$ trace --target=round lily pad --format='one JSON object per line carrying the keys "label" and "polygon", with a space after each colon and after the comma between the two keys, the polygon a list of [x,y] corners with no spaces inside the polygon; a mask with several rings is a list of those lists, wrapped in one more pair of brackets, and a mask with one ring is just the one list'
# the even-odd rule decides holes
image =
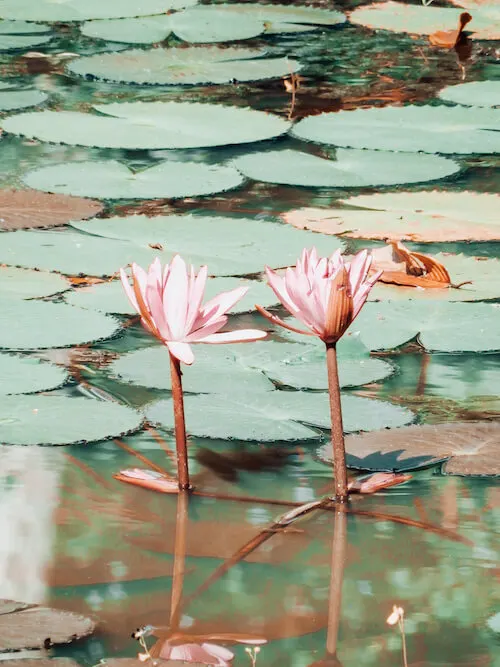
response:
{"label": "round lily pad", "polygon": [[[330,255],[343,244],[337,239],[294,229],[281,223],[251,219],[186,215],[182,216],[159,216],[151,218],[144,216],[117,217],[73,223],[74,227],[87,233],[130,242],[146,248],[151,245],[163,248],[169,260],[173,253],[180,253],[186,261],[196,266],[207,264],[211,275],[243,275],[262,272],[265,265],[279,267],[293,265],[304,247],[315,245],[321,255]],[[0,261],[2,261],[2,250],[0,246]],[[141,263],[139,258],[132,260]]]}
{"label": "round lily pad", "polygon": [[7,132],[37,139],[42,141],[75,145],[130,149],[191,148],[255,142],[270,139],[287,132],[290,123],[270,114],[250,109],[211,104],[172,102],[130,102],[94,106],[101,115],[66,111],[48,111],[36,113],[22,113],[3,120],[3,129]]}
{"label": "round lily pad", "polygon": [[418,340],[428,351],[457,352],[484,352],[500,350],[500,308],[498,304],[480,303],[454,303],[424,300],[404,301],[386,301],[366,304],[360,314],[351,326],[351,331],[359,331],[364,344],[371,350],[388,350],[396,348],[413,339],[418,333]]}
{"label": "round lily pad", "polygon": [[235,169],[229,166],[209,165],[199,163],[166,161],[142,171],[134,172],[121,163],[112,160],[104,162],[73,162],[43,167],[27,173],[23,181],[31,187],[39,190],[79,196],[107,199],[135,199],[180,198],[206,195],[237,188],[244,180]]}
{"label": "round lily pad", "polygon": [[[218,394],[229,396],[236,392],[245,390],[250,393],[267,392],[273,390],[273,384],[258,370],[238,364],[235,360],[232,346],[217,346],[200,344],[193,347],[195,362],[191,367],[183,367],[183,387],[186,392]],[[121,381],[142,386],[161,389],[171,389],[168,352],[162,345],[139,350],[119,357],[109,368],[111,375]]]}
{"label": "round lily pad", "polygon": [[[358,8],[350,14],[350,19],[352,23],[375,29],[381,29],[400,32],[429,35],[437,31],[445,31],[457,29],[461,9],[426,6],[419,4],[411,5],[390,1],[377,3]],[[471,31],[476,39],[500,39],[500,19],[487,9],[478,6],[474,8],[473,20],[466,29]],[[465,3],[461,2],[459,6],[463,7]]]}
{"label": "round lily pad", "polygon": [[91,342],[108,338],[116,334],[119,329],[119,322],[111,317],[95,312],[76,308],[63,304],[38,301],[25,301],[9,298],[1,298],[0,305],[3,319],[8,325],[0,328],[0,348],[12,350],[20,350],[41,349],[55,347],[64,347]]}
{"label": "round lily pad", "polygon": [[263,58],[265,51],[256,49],[207,47],[196,47],[143,50],[129,50],[83,57],[70,63],[67,68],[74,74],[106,81],[154,85],[172,85],[214,83],[228,83],[234,81],[250,81],[287,76],[298,69],[298,62],[284,58]]}
{"label": "round lily pad", "polygon": [[164,14],[162,15],[141,17],[139,18],[130,18],[86,21],[81,27],[81,33],[86,36],[111,41],[138,44],[151,44],[160,42],[166,39],[171,32],[171,16]]}
{"label": "round lily pad", "polygon": [[479,82],[470,82],[446,87],[439,92],[439,97],[443,100],[467,106],[480,107],[500,107],[500,81],[483,81]]}
{"label": "round lily pad", "polygon": [[446,192],[434,190],[425,192],[394,192],[385,194],[360,195],[343,200],[344,204],[363,210],[306,208],[288,212],[283,215],[285,221],[300,229],[307,229],[325,234],[341,234],[348,237],[387,240],[406,240],[420,242],[427,242],[500,240],[500,198],[498,194],[467,192]]}
{"label": "round lily pad", "polygon": [[135,0],[87,0],[2,0],[0,7],[0,17],[7,19],[21,19],[27,21],[48,21],[52,22],[79,21],[90,19],[100,19],[145,16],[156,14],[196,4],[196,0],[143,0],[139,3]]}
{"label": "round lily pad", "polygon": [[[43,34],[50,32],[50,27],[42,24],[35,24],[22,21],[0,20],[0,51],[22,50],[47,43],[52,39],[51,35]],[[30,96],[25,93],[11,93],[13,102],[17,96],[18,105],[10,106],[7,96],[5,110],[27,106],[32,106],[39,103],[47,98],[45,94],[38,91],[31,91]],[[2,82],[0,90],[13,87],[9,82]],[[0,100],[4,94],[0,93]],[[3,9],[0,5],[0,13]],[[0,17],[4,17],[3,12]],[[33,103],[34,99],[38,100]]]}
{"label": "round lily pad", "polygon": [[[187,429],[190,434],[201,437],[258,441],[313,440],[319,436],[305,424],[328,429],[331,425],[327,393],[312,393],[281,391],[249,393],[235,391],[228,395],[209,395],[185,396],[185,404]],[[385,402],[352,396],[342,396],[342,405],[345,431],[350,432],[403,426],[413,420],[413,414],[408,410]],[[144,408],[147,419],[173,429],[173,402],[168,399],[155,402]]]}
{"label": "round lily pad", "polygon": [[68,377],[66,373],[57,366],[39,360],[31,357],[0,353],[0,395],[19,394],[31,393],[53,389],[65,383]]}
{"label": "round lily pad", "polygon": [[[0,247],[0,263],[48,271],[56,271],[69,275],[113,276],[121,267],[134,262],[148,266],[160,252],[147,247],[139,247],[131,243],[115,240],[99,238],[74,232],[30,231],[17,231],[2,236]],[[60,275],[48,277],[46,273],[37,273],[38,278],[29,273],[23,278],[19,270],[9,269],[12,273],[12,280],[8,284],[13,285],[13,281],[20,281],[14,284],[14,293],[19,292],[19,288],[26,284],[26,296],[43,296],[62,291],[69,286]],[[39,279],[39,284],[36,289],[33,284]],[[41,294],[42,289],[47,293]]]}
{"label": "round lily pad", "polygon": [[448,460],[443,466],[443,472],[448,474],[490,476],[500,475],[500,424],[491,422],[469,422],[418,426],[416,425],[379,433],[369,433],[349,436],[346,440],[346,451],[360,459],[374,455],[382,456],[392,453],[399,453],[398,460],[404,465],[406,459],[418,457],[432,457],[436,460],[447,458]]}
{"label": "round lily pad", "polygon": [[[438,457],[433,454],[417,454],[414,456],[403,457],[403,450],[378,451],[367,453],[363,451],[357,453],[351,446],[350,451],[346,451],[346,463],[349,468],[362,471],[379,472],[391,472],[398,473],[426,468],[436,465],[445,461],[447,457]],[[323,462],[329,465],[333,465],[333,451],[331,441],[319,447],[316,453],[318,458]]]}
{"label": "round lily pad", "polygon": [[[40,606],[36,606],[26,609],[21,609],[13,612],[0,615],[0,651],[16,651],[16,650],[45,648],[49,645],[66,644],[92,634],[95,628],[95,624],[91,619],[72,612]],[[73,661],[65,661],[60,667],[68,667],[67,662],[71,665]],[[28,660],[20,660],[24,663],[35,662]],[[58,667],[58,660],[53,666]]]}
{"label": "round lily pad", "polygon": [[128,407],[117,403],[100,401],[84,398],[72,398],[64,396],[25,395],[27,396],[3,396],[0,406],[0,442],[4,444],[17,445],[63,445],[92,442],[123,435],[140,428],[142,421],[140,414]]}
{"label": "round lily pad", "polygon": [[[41,91],[34,89],[24,89],[4,81],[0,83],[0,111],[9,111],[27,107],[36,106],[45,102],[48,98],[47,94]],[[0,51],[1,49],[1,41],[3,36],[0,32]]]}
{"label": "round lily pad", "polygon": [[71,220],[78,220],[95,216],[101,212],[104,207],[99,202],[87,199],[39,192],[34,190],[0,190],[0,207],[1,211],[0,224],[0,229],[9,230],[25,228],[48,227],[58,226],[66,224]]}
{"label": "round lily pad", "polygon": [[500,152],[500,109],[489,109],[441,106],[409,106],[400,107],[363,108],[352,111],[342,111],[310,116],[297,123],[292,130],[293,135],[303,140],[355,148],[383,150],[454,154],[487,154]]}
{"label": "round lily pad", "polygon": [[324,159],[311,154],[293,150],[277,150],[258,153],[251,153],[238,158],[233,161],[234,166],[247,177],[260,181],[290,185],[316,187],[363,187],[367,186],[419,182],[443,178],[457,172],[459,168],[457,163],[442,157],[397,153],[381,151],[349,150],[338,149],[333,160]]}
{"label": "round lily pad", "polygon": [[26,270],[14,267],[0,266],[0,297],[14,297],[24,299],[43,297],[59,293],[67,290],[70,286],[66,279],[62,276],[52,273]]}

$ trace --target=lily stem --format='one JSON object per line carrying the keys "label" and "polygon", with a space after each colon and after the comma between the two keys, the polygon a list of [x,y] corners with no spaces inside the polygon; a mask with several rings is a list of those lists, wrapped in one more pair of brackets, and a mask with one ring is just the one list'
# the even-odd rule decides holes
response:
{"label": "lily stem", "polygon": [[335,486],[335,499],[339,502],[346,502],[348,497],[347,474],[341,404],[336,345],[336,343],[326,343],[326,350],[331,424],[331,437],[333,453],[334,480]]}
{"label": "lily stem", "polygon": [[171,386],[174,410],[174,416],[176,449],[178,482],[180,491],[191,489],[190,485],[188,463],[187,444],[185,423],[184,406],[182,383],[182,373],[180,367],[180,361],[171,354],[170,355]]}

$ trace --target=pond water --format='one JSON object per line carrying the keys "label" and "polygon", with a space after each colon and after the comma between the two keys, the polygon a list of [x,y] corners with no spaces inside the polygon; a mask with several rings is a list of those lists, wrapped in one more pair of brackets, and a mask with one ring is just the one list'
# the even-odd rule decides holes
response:
{"label": "pond water", "polygon": [[[0,597],[35,602],[92,616],[99,624],[97,633],[89,639],[50,652],[55,656],[68,656],[89,667],[112,657],[135,657],[141,648],[131,634],[140,625],[164,628],[148,639],[149,646],[168,639],[170,630],[231,648],[237,665],[252,665],[247,646],[234,638],[265,639],[255,662],[259,666],[403,665],[401,634],[385,622],[395,604],[404,608],[408,665],[500,666],[500,490],[497,477],[445,475],[438,464],[415,472],[409,483],[369,496],[355,496],[346,511],[317,510],[282,530],[265,532],[275,519],[298,503],[306,503],[332,491],[331,469],[317,453],[326,431],[312,429],[310,441],[265,443],[190,437],[190,453],[194,483],[201,493],[188,500],[143,490],[112,479],[120,469],[152,464],[173,473],[173,435],[167,429],[148,427],[138,433],[95,443],[62,447],[3,447],[0,458],[3,540],[0,549]],[[430,48],[427,37],[369,29],[348,23],[314,32],[256,37],[243,44],[269,49],[273,55],[299,59],[304,77],[291,116],[294,121],[315,113],[403,103],[437,103],[436,95],[443,87],[463,82],[454,51]],[[82,37],[76,24],[55,23],[51,42],[33,48],[49,57],[26,57],[21,50],[1,54],[0,71],[4,80],[48,94],[47,109],[89,112],[92,104],[145,101],[215,102],[253,108],[288,117],[291,100],[280,77],[260,82],[191,86],[147,86],[107,83],[78,77],[65,70],[63,52],[84,56],[127,48],[126,44]],[[422,424],[499,419],[500,356],[496,353],[427,353],[414,345],[397,352],[371,355],[393,365],[390,376],[345,391],[355,396],[376,399],[413,411],[410,419]],[[233,215],[272,223],[281,213],[304,207],[327,207],[355,195],[399,190],[500,193],[499,155],[451,155],[461,170],[435,182],[385,187],[318,188],[277,185],[247,179],[238,189],[198,198],[106,201],[105,216],[136,213]],[[24,177],[31,170],[65,162],[118,160],[136,171],[166,161],[216,164],[261,151],[290,148],[325,157],[334,150],[288,136],[248,145],[180,150],[128,150],[69,146],[7,135],[1,141],[0,179],[3,187],[25,188]],[[136,320],[121,314],[119,334],[90,345],[28,352],[68,367],[71,380],[49,394],[119,402],[138,408],[169,392],[116,380],[109,365],[126,353],[153,345]],[[474,42],[472,58],[466,65],[466,81],[500,80],[499,41]],[[444,252],[499,259],[499,242],[473,242],[407,245],[428,254]],[[231,327],[265,326],[263,318],[248,313],[232,316]],[[346,250],[383,246],[382,242],[344,238]],[[346,0],[334,7],[345,12],[366,3]],[[0,232],[0,246],[8,247],[10,232]],[[62,226],[57,234],[86,233]],[[182,42],[171,35],[164,44],[175,47]]]}

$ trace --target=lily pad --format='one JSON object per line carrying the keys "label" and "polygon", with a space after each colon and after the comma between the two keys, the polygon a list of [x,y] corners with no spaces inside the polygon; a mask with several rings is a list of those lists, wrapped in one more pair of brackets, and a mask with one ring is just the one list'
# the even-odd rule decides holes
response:
{"label": "lily pad", "polygon": [[[186,392],[214,394],[230,396],[236,391],[252,393],[268,392],[274,389],[273,385],[262,372],[236,363],[232,349],[235,346],[216,346],[199,344],[194,346],[195,362],[191,367],[183,367],[183,387]],[[132,384],[160,389],[171,389],[168,352],[162,345],[143,349],[121,356],[109,368],[111,374],[115,379]]]}
{"label": "lily pad", "polygon": [[[446,8],[420,5],[409,5],[398,2],[389,1],[374,4],[358,8],[349,16],[352,23],[375,29],[381,29],[400,32],[429,35],[437,31],[445,30],[452,30],[457,28],[460,14],[464,9]],[[476,39],[500,39],[500,18],[486,8],[479,6],[474,8],[473,20],[468,28]],[[460,2],[462,8],[464,3]]]}
{"label": "lily pad", "polygon": [[349,436],[346,440],[346,452],[360,458],[373,455],[383,455],[399,452],[398,459],[403,466],[406,460],[421,456],[432,457],[436,460],[447,458],[442,471],[447,474],[489,476],[500,476],[500,424],[490,422],[468,422],[459,423],[417,426],[416,425],[381,433],[371,433]]}
{"label": "lily pad", "polygon": [[91,619],[72,612],[40,606],[35,606],[27,609],[23,609],[10,613],[0,615],[0,651],[12,651],[26,649],[44,648],[48,645],[67,644],[73,641],[90,635],[94,632],[95,624]]}
{"label": "lily pad", "polygon": [[95,105],[94,109],[103,115],[65,111],[51,111],[18,114],[5,119],[2,124],[4,131],[42,141],[75,145],[130,149],[172,149],[205,147],[255,142],[274,138],[288,131],[290,124],[276,116],[248,108],[242,108],[211,104],[172,102],[132,102]]}
{"label": "lily pad", "polygon": [[[48,95],[41,91],[35,89],[25,88],[21,88],[5,81],[0,82],[0,111],[9,111],[38,105],[43,103],[48,99]],[[0,51],[3,36],[0,32]]]}
{"label": "lily pad", "polygon": [[[73,223],[74,227],[86,233],[130,242],[146,248],[152,244],[163,248],[169,259],[173,253],[180,253],[186,261],[196,266],[207,264],[211,275],[243,275],[262,272],[264,266],[280,267],[293,265],[304,247],[315,245],[321,254],[329,255],[343,245],[339,240],[307,232],[300,232],[280,223],[253,219],[186,215],[182,216],[159,216],[151,218],[144,216],[117,217]],[[2,251],[0,247],[0,261],[2,261]],[[132,260],[141,263],[139,258]]]}
{"label": "lily pad", "polygon": [[287,58],[263,58],[265,51],[257,49],[224,48],[208,47],[196,47],[143,50],[129,50],[83,57],[70,63],[67,67],[71,73],[95,79],[114,82],[156,85],[191,85],[207,83],[229,83],[233,81],[252,81],[286,76],[298,69],[298,62]]}
{"label": "lily pad", "polygon": [[500,81],[475,81],[446,87],[439,92],[439,97],[443,100],[467,106],[480,107],[500,107]]}
{"label": "lily pad", "polygon": [[[312,344],[288,343],[273,341],[264,341],[257,345],[251,343],[235,348],[235,353],[240,362],[252,368],[261,369],[272,381],[297,389],[328,390],[325,349],[323,344],[316,345]],[[341,387],[355,387],[383,379],[394,372],[394,367],[385,361],[378,359],[371,359],[369,353],[360,341],[354,346],[339,346],[339,378]]]}
{"label": "lily pad", "polygon": [[[30,231],[18,231],[2,235],[2,242],[0,246],[0,263],[48,271],[56,271],[69,275],[113,276],[120,267],[135,262],[148,266],[159,253],[155,250],[121,241],[99,238],[74,232]],[[37,273],[39,284],[39,291],[43,290],[50,294],[62,291],[69,286],[60,276],[48,278],[46,273]],[[46,296],[39,292],[31,294],[29,290],[35,291],[33,284],[36,279],[30,272],[24,280],[19,270],[9,269],[12,273],[12,280],[24,281],[14,286],[17,291],[26,282],[26,296]]]}
{"label": "lily pad", "polygon": [[351,331],[359,331],[364,344],[371,350],[392,350],[417,337],[420,342],[428,351],[455,352],[484,352],[500,350],[500,308],[498,304],[478,303],[454,303],[423,300],[409,301],[388,301],[367,303],[351,327]]}
{"label": "lily pad", "polygon": [[500,152],[500,109],[489,109],[441,106],[415,106],[410,105],[402,107],[363,108],[352,111],[342,111],[310,116],[297,123],[292,130],[293,135],[303,140],[353,148],[383,150],[454,154],[488,154]]}
{"label": "lily pad", "polygon": [[[362,456],[360,456],[352,452],[346,452],[346,462],[348,467],[357,470],[375,472],[399,472],[411,471],[429,467],[445,461],[447,457],[439,458],[431,454],[408,457],[403,457],[404,449],[381,453],[379,451]],[[318,458],[323,462],[331,465],[333,461],[332,447],[331,442],[321,446],[317,451]]]}
{"label": "lily pad", "polygon": [[196,4],[196,0],[143,0],[139,3],[135,0],[94,0],[0,0],[0,17],[7,19],[19,19],[27,21],[47,21],[51,22],[80,21],[90,19],[100,19],[145,16],[162,13],[169,10],[178,9]]}
{"label": "lily pad", "polygon": [[500,198],[498,194],[467,192],[446,192],[434,190],[425,192],[396,192],[384,194],[360,195],[343,200],[343,204],[364,210],[305,208],[283,214],[285,221],[300,229],[306,229],[327,234],[341,234],[345,237],[403,241],[428,242],[500,240]]}
{"label": "lily pad", "polygon": [[8,324],[0,328],[0,348],[11,350],[31,350],[55,347],[65,347],[92,342],[110,337],[116,334],[120,327],[119,322],[113,318],[96,312],[75,308],[69,305],[37,301],[25,301],[9,298],[1,298],[0,305],[3,321]]}
{"label": "lily pad", "polygon": [[138,44],[151,44],[160,42],[166,39],[171,33],[171,15],[161,14],[163,15],[140,17],[142,18],[130,18],[86,21],[81,27],[81,33],[88,37],[101,39],[109,41]]}
{"label": "lily pad", "polygon": [[[42,24],[36,24],[20,21],[0,20],[0,51],[6,51],[26,49],[44,44],[48,42],[52,39],[52,35],[44,34],[50,32],[50,27]],[[25,103],[30,96],[26,97],[27,93],[23,96],[17,98],[24,101],[18,106],[7,106],[5,110],[13,108],[20,108],[24,106],[31,106],[39,103],[47,98],[45,94],[38,91],[31,91],[31,100],[37,98],[37,101],[33,103]],[[0,90],[11,88],[12,84],[3,81]],[[2,11],[2,3],[0,3],[0,17],[4,18]],[[1,92],[0,100],[4,94]],[[33,93],[37,93],[36,97]]]}
{"label": "lily pad", "polygon": [[49,363],[43,362],[36,358],[0,353],[0,395],[19,394],[32,393],[52,389],[60,386],[66,382],[68,378],[67,374],[57,366]]}
{"label": "lily pad", "polygon": [[42,191],[106,199],[136,199],[181,198],[207,195],[235,188],[242,184],[243,179],[235,169],[229,166],[209,165],[192,162],[182,162],[166,161],[142,171],[134,172],[122,163],[110,160],[98,162],[89,161],[65,163],[43,167],[27,173],[23,181],[31,187]]}
{"label": "lily pad", "polygon": [[341,24],[346,21],[345,15],[338,11],[302,5],[265,4],[253,3],[236,3],[223,5],[224,11],[246,18],[256,19],[265,23],[265,34],[278,34],[292,32],[300,32],[323,27],[329,27]]}
{"label": "lily pad", "polygon": [[71,220],[78,220],[92,217],[100,213],[104,207],[97,201],[62,195],[43,193],[33,190],[0,190],[0,230],[9,230],[25,228],[52,227],[66,224]]}
{"label": "lily pad", "polygon": [[0,443],[12,445],[65,445],[92,442],[120,436],[139,429],[142,423],[142,416],[131,408],[117,403],[100,401],[84,398],[72,398],[64,396],[25,395],[3,397],[0,406]]}
{"label": "lily pad", "polygon": [[[327,429],[331,426],[327,393],[314,393],[279,391],[256,393],[234,392],[230,395],[209,395],[187,396],[185,402],[187,430],[190,434],[201,437],[255,441],[290,441],[315,439],[319,435],[305,425]],[[409,410],[380,401],[352,396],[342,396],[342,405],[345,431],[350,432],[403,426],[413,420],[413,415]],[[169,429],[173,428],[173,406],[171,400],[160,400],[145,407],[146,418]]]}
{"label": "lily pad", "polygon": [[265,182],[298,186],[321,187],[363,187],[367,186],[419,182],[443,178],[457,172],[460,168],[458,164],[448,159],[434,156],[408,154],[379,151],[352,150],[337,149],[335,159],[329,160],[311,154],[293,150],[277,150],[248,154],[234,160],[233,165],[246,177]]}
{"label": "lily pad", "polygon": [[66,279],[62,276],[51,273],[36,271],[31,271],[14,267],[0,266],[0,297],[13,297],[22,299],[26,299],[49,296],[55,294],[68,290],[70,286]]}

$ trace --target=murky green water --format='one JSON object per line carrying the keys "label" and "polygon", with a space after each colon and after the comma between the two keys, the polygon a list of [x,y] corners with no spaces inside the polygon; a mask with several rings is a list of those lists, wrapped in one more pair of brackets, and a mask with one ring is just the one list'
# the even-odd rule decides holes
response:
{"label": "murky green water", "polygon": [[[394,603],[404,607],[409,665],[500,666],[500,643],[486,621],[500,611],[500,490],[496,479],[441,476],[438,468],[419,471],[408,484],[370,497],[355,497],[346,516],[320,510],[273,535],[245,556],[240,550],[290,507],[286,501],[307,502],[331,490],[331,472],[316,456],[317,443],[291,447],[279,467],[251,472],[229,464],[216,470],[196,460],[202,447],[221,454],[268,451],[258,444],[190,439],[196,485],[208,493],[246,497],[248,502],[192,496],[187,512],[178,511],[179,499],[118,483],[111,476],[121,468],[142,464],[113,441],[82,447],[3,450],[1,488],[3,528],[1,597],[34,600],[94,616],[99,622],[99,632],[91,639],[53,653],[72,657],[88,667],[112,656],[133,656],[140,650],[130,631],[145,624],[168,627],[174,610],[179,631],[209,638],[234,633],[267,639],[258,656],[257,666],[368,665],[402,665],[399,631],[385,623]],[[296,118],[314,111],[426,100],[444,85],[460,82],[453,53],[430,51],[425,40],[348,26],[317,33],[255,40],[251,44],[273,44],[281,55],[298,56],[308,78],[298,96]],[[432,423],[479,418],[498,418],[499,355],[431,355],[408,353],[390,357],[397,371],[389,380],[355,391],[359,395],[383,397],[414,410],[419,421]],[[258,84],[180,88],[112,85],[70,78],[60,69],[46,71],[16,54],[0,58],[2,75],[50,93],[52,109],[87,109],[91,103],[121,100],[194,100],[225,102],[287,114],[289,99],[280,80]],[[33,167],[72,160],[114,158],[136,168],[153,164],[167,154],[183,161],[218,162],[248,151],[249,146],[181,151],[115,151],[50,145],[8,137],[1,144],[0,179],[3,186],[21,186],[21,176]],[[194,201],[160,202],[156,210],[219,212],[263,217],[301,206],[327,205],[358,190],[326,190],[273,186],[251,182],[236,191]],[[80,379],[137,407],[160,393],[121,385],[110,380],[100,362],[150,342],[136,324],[120,337],[78,355],[79,378],[59,392],[77,395]],[[439,182],[439,189],[500,192],[499,157],[459,157],[463,172]],[[171,472],[173,463],[158,440],[173,448],[172,435],[148,430],[120,441]],[[76,31],[60,25],[58,38],[43,51],[54,54],[66,51],[88,54],[122,47],[77,37]],[[490,43],[468,68],[469,81],[500,76]],[[446,246],[451,251],[499,257],[498,243]],[[251,664],[244,646],[229,642],[237,666]],[[341,611],[337,575],[344,559]],[[258,320],[250,315],[234,318],[237,326]],[[280,146],[298,144],[293,138],[280,138]],[[327,656],[337,647],[340,664]],[[350,248],[375,244],[349,241]],[[256,145],[260,151],[276,142]],[[438,246],[424,246],[431,254]]]}

